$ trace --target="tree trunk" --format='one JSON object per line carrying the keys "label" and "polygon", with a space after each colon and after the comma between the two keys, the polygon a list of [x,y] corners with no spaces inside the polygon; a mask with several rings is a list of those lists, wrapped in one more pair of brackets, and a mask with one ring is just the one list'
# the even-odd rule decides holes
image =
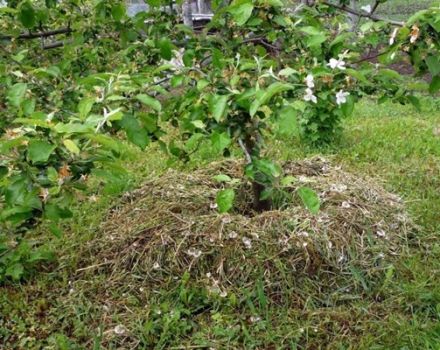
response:
{"label": "tree trunk", "polygon": [[[253,209],[258,212],[261,212],[269,210],[272,208],[272,202],[270,199],[266,199],[262,200],[261,198],[264,191],[266,189],[264,185],[254,180],[252,181],[253,201]],[[246,153],[246,158],[248,158],[248,163],[252,162],[252,158],[258,158],[259,154],[259,148],[256,141],[257,137],[253,137],[250,135],[246,135],[245,144],[241,147],[245,146],[243,151]]]}
{"label": "tree trunk", "polygon": [[269,211],[272,207],[272,201],[269,199],[262,200],[261,197],[265,189],[264,185],[261,184],[255,181],[252,181],[253,199],[253,209],[258,212]]}

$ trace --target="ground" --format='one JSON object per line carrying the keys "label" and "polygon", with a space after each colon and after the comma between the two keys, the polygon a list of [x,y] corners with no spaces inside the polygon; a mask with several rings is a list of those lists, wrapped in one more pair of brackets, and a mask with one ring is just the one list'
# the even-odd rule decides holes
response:
{"label": "ground", "polygon": [[[90,272],[83,281],[73,280],[83,266],[85,247],[96,237],[107,212],[117,201],[117,195],[104,195],[98,185],[95,190],[96,199],[84,201],[75,209],[75,219],[65,225],[65,234],[61,239],[53,238],[50,244],[57,252],[59,259],[57,266],[51,266],[21,286],[4,288],[0,296],[0,321],[0,335],[4,340],[5,348],[38,349],[51,343],[53,349],[90,348],[115,329],[98,329],[103,324],[123,325],[123,331],[129,331],[145,344],[151,339],[161,339],[157,348],[187,348],[181,344],[208,348],[282,348],[375,349],[437,349],[440,342],[440,275],[440,246],[436,240],[440,227],[438,216],[440,209],[440,114],[438,101],[424,96],[423,111],[418,113],[413,107],[388,103],[378,106],[372,101],[361,102],[354,116],[344,121],[344,131],[338,143],[326,149],[306,148],[294,140],[276,140],[269,149],[278,160],[294,160],[319,154],[331,159],[355,173],[369,176],[403,198],[411,215],[420,227],[416,237],[411,240],[407,252],[393,261],[384,272],[383,286],[351,294],[349,301],[328,307],[319,306],[312,299],[300,309],[287,310],[266,302],[264,297],[250,289],[249,299],[223,304],[217,302],[209,313],[210,318],[161,317],[139,307],[139,300],[131,295],[113,296],[124,302],[113,310],[106,310],[104,320],[101,307],[90,302],[93,298],[87,294],[88,285],[100,289],[108,275]],[[130,167],[131,177],[126,189],[136,188],[147,179],[159,176],[168,166],[162,162],[160,151],[144,154],[130,148],[129,156],[123,162]],[[183,290],[158,290],[155,298],[160,312],[192,313],[183,301],[181,293],[188,293],[195,304],[204,302],[205,295],[199,290]],[[210,152],[205,151],[188,164],[169,164],[179,171],[190,172],[215,158]],[[136,311],[128,324],[120,317],[120,307]],[[116,348],[119,340],[116,336],[105,348]],[[256,315],[262,319],[257,322],[249,322]],[[195,333],[187,330],[194,328],[194,321],[197,325]],[[155,319],[155,326],[148,322]],[[312,284],[303,288],[315,288]],[[119,293],[117,288],[111,293]]]}

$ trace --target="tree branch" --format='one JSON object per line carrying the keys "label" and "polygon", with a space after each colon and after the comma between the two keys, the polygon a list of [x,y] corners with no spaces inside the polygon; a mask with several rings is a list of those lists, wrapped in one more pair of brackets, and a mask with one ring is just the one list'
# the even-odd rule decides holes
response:
{"label": "tree branch", "polygon": [[10,40],[15,38],[20,39],[27,39],[44,38],[60,34],[68,34],[72,32],[72,29],[69,27],[65,27],[67,28],[62,28],[50,31],[31,33],[24,33],[17,36],[8,35],[0,36],[0,40]]}
{"label": "tree branch", "polygon": [[238,142],[245,156],[246,160],[248,164],[252,163],[252,158],[248,150],[244,144],[243,140],[240,138],[239,137]]}
{"label": "tree branch", "polygon": [[56,41],[58,42],[52,42],[54,43],[47,44],[42,47],[45,51],[46,50],[62,47],[64,46],[64,42],[60,41]]}
{"label": "tree branch", "polygon": [[385,50],[387,51],[380,52],[371,56],[368,56],[361,59],[357,61],[350,63],[353,64],[357,64],[365,62],[379,57],[387,54],[392,50]]}
{"label": "tree branch", "polygon": [[402,27],[406,24],[403,22],[397,21],[377,16],[372,13],[360,12],[348,7],[344,5],[339,5],[331,3],[327,1],[322,1],[322,4],[338,9],[342,11],[356,15],[356,16],[368,18],[374,21],[383,21],[391,24],[397,26]]}

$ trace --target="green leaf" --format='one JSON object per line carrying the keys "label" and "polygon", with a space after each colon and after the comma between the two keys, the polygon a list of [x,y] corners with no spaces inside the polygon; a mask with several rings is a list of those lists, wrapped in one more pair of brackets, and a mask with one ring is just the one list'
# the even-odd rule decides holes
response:
{"label": "green leaf", "polygon": [[426,59],[426,63],[431,74],[434,76],[438,75],[440,72],[440,58],[435,56],[430,56]]}
{"label": "green leaf", "polygon": [[173,46],[171,41],[167,38],[166,37],[162,37],[158,42],[157,45],[160,50],[160,54],[162,58],[168,61],[172,59],[173,56],[172,51]]}
{"label": "green leaf", "polygon": [[92,132],[95,130],[89,125],[88,125],[77,123],[71,123],[67,124],[61,123],[59,123],[55,125],[54,129],[57,133],[64,134],[78,134]]}
{"label": "green leaf", "polygon": [[7,268],[5,274],[5,276],[11,277],[14,281],[18,281],[22,277],[24,273],[24,269],[23,265],[19,263],[15,263]]}
{"label": "green leaf", "polygon": [[123,19],[126,13],[126,8],[124,4],[120,3],[118,4],[113,5],[111,10],[112,16],[114,20],[119,22],[120,21]]}
{"label": "green leaf", "polygon": [[63,141],[63,143],[68,150],[72,153],[78,155],[80,153],[80,149],[78,147],[75,142],[69,139],[67,139]]}
{"label": "green leaf", "polygon": [[206,127],[204,123],[202,122],[204,121],[199,120],[195,120],[191,122],[196,128],[203,129]]}
{"label": "green leaf", "polygon": [[224,213],[229,211],[233,206],[234,201],[235,197],[235,193],[233,189],[225,189],[219,191],[216,196],[216,202],[218,206],[218,210],[220,213]]}
{"label": "green leaf", "polygon": [[297,116],[297,112],[292,106],[287,106],[280,111],[278,115],[278,133],[281,135],[291,136],[295,136],[299,134],[299,129]]}
{"label": "green leaf", "polygon": [[93,106],[95,102],[95,99],[93,98],[84,98],[79,102],[78,107],[79,116],[81,120],[85,120],[91,111]]}
{"label": "green leaf", "polygon": [[311,48],[318,47],[327,40],[327,39],[326,35],[322,34],[318,34],[320,35],[314,35],[307,38],[307,46]]}
{"label": "green leaf", "polygon": [[315,191],[310,188],[306,187],[302,187],[297,190],[298,194],[302,200],[302,201],[305,206],[312,214],[316,214],[319,212],[320,206],[320,201],[318,196]]}
{"label": "green leaf", "polygon": [[287,67],[283,69],[278,73],[279,76],[283,76],[287,77],[292,75],[300,73],[298,71],[292,68],[288,67]]}
{"label": "green leaf", "polygon": [[45,0],[46,7],[51,8],[55,7],[57,2],[57,0]]}
{"label": "green leaf", "polygon": [[9,89],[7,96],[9,103],[15,107],[19,107],[25,96],[27,88],[27,84],[23,83],[18,83],[14,85]]}
{"label": "green leaf", "polygon": [[353,112],[355,103],[354,105],[355,100],[354,100],[353,96],[348,96],[347,99],[346,103],[345,103],[341,105],[341,109],[343,112],[345,117],[349,117]]}
{"label": "green leaf", "polygon": [[60,238],[62,237],[63,233],[61,229],[55,224],[52,224],[48,226],[50,231],[55,237]]}
{"label": "green leaf", "polygon": [[232,181],[232,178],[229,176],[225,174],[221,174],[214,176],[213,179],[218,182],[225,182],[227,183]]}
{"label": "green leaf", "polygon": [[149,136],[147,131],[143,128],[141,126],[138,120],[134,117],[130,115],[125,115],[120,124],[126,132],[128,140],[142,149],[145,149],[149,142]]}
{"label": "green leaf", "polygon": [[251,2],[246,2],[244,3],[233,3],[230,7],[229,5],[228,11],[233,17],[233,18],[239,27],[245,24],[249,19],[251,17],[254,6]]}
{"label": "green leaf", "polygon": [[364,83],[364,84],[371,85],[370,81],[366,78],[364,74],[357,70],[349,68],[347,68],[345,72],[349,75],[360,81]]}
{"label": "green leaf", "polygon": [[19,21],[23,24],[24,27],[29,29],[35,26],[36,22],[36,14],[35,10],[29,1],[24,1],[26,2],[22,2],[18,10],[18,17]]}
{"label": "green leaf", "polygon": [[146,0],[147,4],[153,7],[159,7],[161,5],[162,1],[160,0]]}
{"label": "green leaf", "polygon": [[226,113],[228,104],[228,96],[226,95],[211,95],[209,99],[208,104],[209,110],[213,117],[217,122],[220,122],[224,117]]}
{"label": "green leaf", "polygon": [[45,207],[44,216],[45,218],[53,221],[57,221],[61,219],[65,219],[73,217],[73,213],[67,208],[64,208],[56,204],[47,204]]}
{"label": "green leaf", "polygon": [[294,183],[298,181],[297,180],[294,176],[289,175],[284,177],[283,177],[280,182],[280,183],[282,187],[286,187],[290,186]]}
{"label": "green leaf", "polygon": [[397,71],[389,69],[380,69],[378,72],[378,76],[397,80],[401,80],[402,78],[402,77]]}
{"label": "green leaf", "polygon": [[36,104],[36,100],[34,99],[26,99],[22,102],[21,106],[24,113],[28,116],[34,113]]}
{"label": "green leaf", "polygon": [[145,105],[150,107],[155,110],[159,112],[161,111],[162,107],[160,102],[154,98],[148,95],[144,94],[140,94],[136,96],[137,101],[138,100]]}
{"label": "green leaf", "polygon": [[188,152],[192,152],[196,150],[199,145],[201,141],[206,136],[200,133],[195,133],[191,135],[191,136],[186,142],[184,146],[185,151]]}
{"label": "green leaf", "polygon": [[8,167],[4,166],[0,166],[0,179],[1,179],[6,176],[9,172]]}
{"label": "green leaf", "polygon": [[175,88],[183,84],[184,80],[184,75],[175,75],[171,78],[170,83],[171,87]]}
{"label": "green leaf", "polygon": [[201,79],[197,81],[197,89],[200,91],[202,91],[205,87],[209,85],[209,81],[208,81],[204,79]]}
{"label": "green leaf", "polygon": [[191,67],[193,66],[193,62],[195,55],[195,54],[194,50],[186,50],[182,58],[183,62],[186,67]]}
{"label": "green leaf", "polygon": [[440,75],[434,76],[429,87],[429,91],[432,95],[433,94],[440,90]]}
{"label": "green leaf", "polygon": [[222,133],[214,132],[211,137],[211,141],[213,146],[215,150],[219,153],[223,152],[224,149],[230,146],[231,142],[231,139],[227,133],[225,132]]}
{"label": "green leaf", "polygon": [[57,147],[45,141],[37,140],[33,140],[29,142],[28,149],[28,154],[27,152],[28,159],[34,163],[45,162],[47,162],[50,156],[55,149]]}
{"label": "green leaf", "polygon": [[419,99],[415,96],[408,96],[408,99],[413,106],[420,112],[421,110],[421,104]]}
{"label": "green leaf", "polygon": [[254,116],[257,111],[258,111],[259,107],[269,102],[271,98],[275,95],[285,91],[292,90],[294,89],[294,86],[290,84],[280,82],[276,82],[272,84],[266,89],[265,90],[261,90],[258,96],[251,105],[250,107],[250,111],[249,112],[251,116]]}

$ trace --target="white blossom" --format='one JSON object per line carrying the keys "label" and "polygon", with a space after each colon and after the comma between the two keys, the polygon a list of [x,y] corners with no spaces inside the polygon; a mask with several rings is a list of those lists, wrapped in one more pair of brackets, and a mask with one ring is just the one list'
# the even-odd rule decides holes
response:
{"label": "white blossom", "polygon": [[194,257],[195,258],[196,258],[200,257],[202,253],[201,251],[196,249],[191,248],[187,250],[187,254]]}
{"label": "white blossom", "polygon": [[231,217],[227,216],[223,216],[225,217],[222,217],[222,223],[227,224],[231,223],[232,219],[231,221]]}
{"label": "white blossom", "polygon": [[396,37],[399,30],[398,28],[395,28],[393,31],[389,41],[389,45],[392,46],[395,42]]}
{"label": "white blossom", "polygon": [[173,50],[174,56],[168,63],[174,66],[175,69],[180,69],[185,67],[185,65],[183,61],[184,49],[182,48],[177,51],[178,50]]}
{"label": "white blossom", "polygon": [[340,90],[336,95],[336,103],[339,105],[343,104],[347,102],[347,97],[351,94],[342,90]]}
{"label": "white blossom", "polygon": [[346,62],[341,59],[337,60],[339,59],[332,58],[327,65],[328,67],[329,65],[332,69],[336,69],[337,68],[341,70],[345,70],[346,69],[345,64],[346,66]]}
{"label": "white blossom", "polygon": [[317,98],[313,93],[313,91],[309,88],[307,88],[306,91],[306,95],[304,96],[304,100],[308,102],[311,101],[316,104],[317,102]]}
{"label": "white blossom", "polygon": [[378,230],[376,233],[378,237],[385,237],[386,235],[386,234],[384,230]]}
{"label": "white blossom", "polygon": [[251,322],[254,323],[261,321],[261,317],[257,316],[251,316],[250,319]]}
{"label": "white blossom", "polygon": [[335,192],[337,192],[341,193],[347,190],[347,186],[344,184],[332,184],[330,188],[330,191]]}
{"label": "white blossom", "polygon": [[347,209],[351,207],[351,204],[347,201],[343,201],[341,205],[342,208]]}
{"label": "white blossom", "polygon": [[315,87],[314,80],[314,78],[312,74],[308,74],[306,78],[305,79],[305,80],[307,87],[311,89]]}
{"label": "white blossom", "polygon": [[114,329],[114,333],[118,335],[122,335],[127,332],[126,331],[125,327],[122,325],[121,324],[117,325]]}
{"label": "white blossom", "polygon": [[242,240],[243,243],[247,249],[253,248],[252,247],[252,243],[251,239],[247,237],[243,237]]}
{"label": "white blossom", "polygon": [[160,269],[160,266],[158,262],[155,262],[153,266],[153,269],[156,270]]}
{"label": "white blossom", "polygon": [[300,236],[305,237],[309,237],[309,234],[305,231],[300,231],[302,232],[298,232],[297,235]]}
{"label": "white blossom", "polygon": [[231,231],[228,236],[230,239],[234,239],[237,238],[238,235],[236,231]]}
{"label": "white blossom", "polygon": [[364,12],[370,13],[372,12],[372,8],[370,4],[369,4],[365,6],[363,6],[362,5],[361,10],[366,11]]}

